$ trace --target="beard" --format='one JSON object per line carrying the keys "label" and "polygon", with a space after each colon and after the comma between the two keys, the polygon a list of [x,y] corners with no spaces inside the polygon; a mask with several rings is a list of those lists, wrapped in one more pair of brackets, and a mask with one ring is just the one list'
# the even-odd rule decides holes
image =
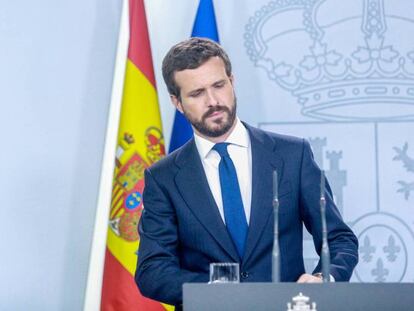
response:
{"label": "beard", "polygon": [[[193,118],[188,114],[184,111],[185,116],[196,130],[201,134],[207,137],[218,137],[223,135],[228,132],[234,123],[235,123],[237,102],[235,97],[233,107],[229,108],[225,106],[217,105],[211,108],[202,116],[200,120]],[[219,111],[224,112],[223,118],[219,118],[213,121],[214,125],[209,125],[206,120],[214,113]],[[227,115],[227,118],[224,116]]]}

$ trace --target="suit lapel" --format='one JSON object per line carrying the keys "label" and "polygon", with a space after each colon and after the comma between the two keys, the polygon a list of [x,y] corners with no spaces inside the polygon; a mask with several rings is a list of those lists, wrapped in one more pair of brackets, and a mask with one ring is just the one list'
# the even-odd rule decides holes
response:
{"label": "suit lapel", "polygon": [[179,192],[194,215],[217,242],[229,255],[236,263],[240,260],[234,245],[222,220],[213,196],[209,187],[208,182],[193,138],[180,152],[177,156],[176,163],[180,168],[175,178],[176,185]]}
{"label": "suit lapel", "polygon": [[272,214],[272,188],[273,181],[272,179],[273,171],[277,170],[278,174],[279,184],[281,179],[283,171],[283,160],[273,151],[274,147],[274,142],[264,133],[246,125],[249,131],[251,141],[252,159],[252,191],[251,214],[245,252],[242,262],[246,262],[257,244],[269,219]]}

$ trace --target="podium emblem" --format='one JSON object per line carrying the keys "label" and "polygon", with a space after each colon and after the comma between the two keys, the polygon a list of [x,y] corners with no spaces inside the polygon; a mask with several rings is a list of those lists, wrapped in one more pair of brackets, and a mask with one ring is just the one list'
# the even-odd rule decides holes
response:
{"label": "podium emblem", "polygon": [[312,302],[312,304],[309,304],[310,297],[304,296],[300,291],[299,295],[295,296],[292,298],[292,302],[287,303],[287,311],[317,311],[315,302]]}

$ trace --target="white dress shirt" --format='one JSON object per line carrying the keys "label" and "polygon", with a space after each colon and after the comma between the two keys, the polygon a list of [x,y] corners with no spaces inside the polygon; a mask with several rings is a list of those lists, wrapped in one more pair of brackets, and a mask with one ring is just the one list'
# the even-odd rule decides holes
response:
{"label": "white dress shirt", "polygon": [[[251,147],[250,138],[247,130],[237,117],[235,128],[225,142],[229,144],[227,149],[236,169],[237,176],[247,222],[249,225],[251,206],[252,184],[252,172]],[[224,224],[225,221],[220,183],[218,166],[221,158],[217,151],[212,149],[215,143],[208,140],[194,133],[195,142],[200,156],[210,189],[217,205]]]}

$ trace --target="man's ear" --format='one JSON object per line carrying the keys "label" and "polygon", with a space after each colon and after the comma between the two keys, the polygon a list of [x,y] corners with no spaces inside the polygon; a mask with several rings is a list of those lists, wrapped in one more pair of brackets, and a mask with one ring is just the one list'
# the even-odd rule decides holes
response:
{"label": "man's ear", "polygon": [[179,98],[174,95],[170,95],[170,98],[172,103],[176,108],[177,109],[182,113],[183,113],[182,104]]}
{"label": "man's ear", "polygon": [[231,83],[234,87],[234,82],[235,80],[233,75],[232,73],[229,77]]}

